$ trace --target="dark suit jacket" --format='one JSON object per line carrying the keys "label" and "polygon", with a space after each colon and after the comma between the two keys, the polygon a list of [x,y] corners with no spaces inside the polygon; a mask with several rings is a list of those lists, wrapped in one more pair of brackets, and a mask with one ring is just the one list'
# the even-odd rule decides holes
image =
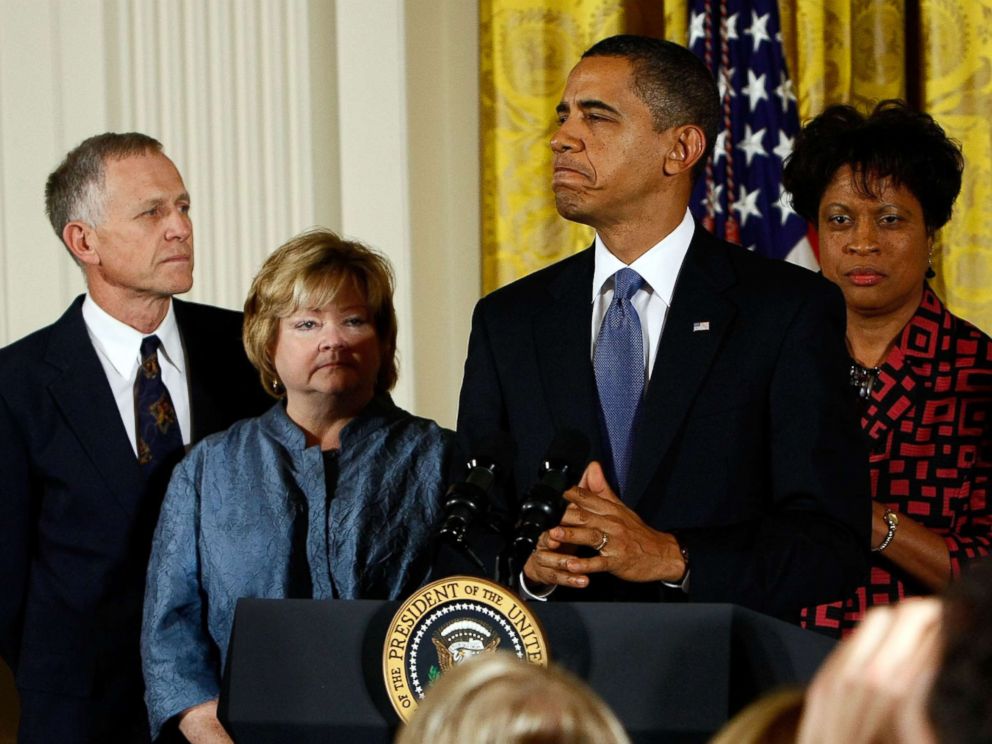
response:
{"label": "dark suit jacket", "polygon": [[[0,646],[0,652],[15,673],[22,700],[21,741],[126,741],[148,739],[138,645],[146,564],[165,485],[145,485],[104,372],[83,321],[80,296],[56,323],[0,350]],[[174,300],[176,316],[186,354],[194,441],[271,405],[242,349],[240,313]]]}
{"label": "dark suit jacket", "polygon": [[[845,310],[840,292],[822,277],[783,262],[766,260],[718,240],[698,226],[679,275],[637,427],[626,502],[654,529],[676,532],[691,556],[690,600],[736,603],[793,620],[812,597],[841,597],[865,578],[870,529],[867,459],[847,390],[847,357],[844,344]],[[502,428],[516,439],[515,484],[519,494],[535,479],[539,464],[557,428],[575,428],[592,441],[592,458],[603,459],[604,450],[590,347],[594,255],[591,248],[497,291],[477,303],[460,399],[458,429],[470,441]],[[656,584],[631,584],[598,574],[586,590],[555,592],[569,599],[686,599],[680,590],[668,591]]]}

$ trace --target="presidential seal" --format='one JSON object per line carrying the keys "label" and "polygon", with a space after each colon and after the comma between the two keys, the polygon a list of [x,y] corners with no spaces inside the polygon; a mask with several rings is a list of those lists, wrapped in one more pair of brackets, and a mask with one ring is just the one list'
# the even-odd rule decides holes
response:
{"label": "presidential seal", "polygon": [[547,642],[539,622],[522,601],[508,589],[487,580],[454,575],[429,584],[408,598],[392,619],[383,649],[383,668],[385,684],[391,703],[403,721],[408,720],[429,687],[441,674],[470,657],[499,650],[512,652],[520,658],[544,666],[548,664]]}

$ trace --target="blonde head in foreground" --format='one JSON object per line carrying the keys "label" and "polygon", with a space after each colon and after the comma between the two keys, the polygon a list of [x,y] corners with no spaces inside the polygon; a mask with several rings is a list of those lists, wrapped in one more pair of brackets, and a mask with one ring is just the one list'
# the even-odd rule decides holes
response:
{"label": "blonde head in foreground", "polygon": [[470,658],[442,676],[430,689],[411,720],[398,734],[396,744],[544,744],[629,744],[629,739],[615,716],[601,699],[582,681],[561,669],[541,667],[521,660],[506,651]]}

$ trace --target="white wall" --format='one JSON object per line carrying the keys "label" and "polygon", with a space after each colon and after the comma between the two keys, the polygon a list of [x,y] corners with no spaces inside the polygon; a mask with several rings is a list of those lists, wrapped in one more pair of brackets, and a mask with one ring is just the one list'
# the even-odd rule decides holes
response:
{"label": "white wall", "polygon": [[69,4],[0,0],[0,289],[0,343],[5,343],[57,318],[71,297],[82,290],[81,277],[44,218],[43,194],[45,179],[68,144],[108,127],[106,66],[102,52],[104,4],[101,0],[82,0]]}
{"label": "white wall", "polygon": [[437,411],[437,420],[454,423],[472,312],[481,288],[480,166],[478,100],[478,3],[473,0],[406,0],[408,115],[406,141],[408,145],[411,243],[410,284],[416,291],[410,319],[416,339],[414,397],[422,411]]}
{"label": "white wall", "polygon": [[397,272],[401,377],[395,396],[399,404],[453,426],[471,309],[479,289],[477,4],[466,0],[0,0],[0,344],[8,343],[56,319],[82,287],[81,276],[43,218],[43,181],[67,150],[92,133],[136,129],[158,137],[181,170],[192,195],[197,249],[196,281],[190,299],[239,308],[257,264],[284,239],[312,225],[324,224],[385,251]]}

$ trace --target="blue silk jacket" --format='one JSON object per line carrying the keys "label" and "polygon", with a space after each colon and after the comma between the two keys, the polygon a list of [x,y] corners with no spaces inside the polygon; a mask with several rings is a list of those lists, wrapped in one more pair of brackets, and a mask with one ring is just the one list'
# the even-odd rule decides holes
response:
{"label": "blue silk jacket", "polygon": [[169,718],[194,705],[217,697],[237,600],[242,597],[280,598],[288,595],[294,528],[304,518],[307,561],[314,598],[400,598],[427,579],[429,536],[440,511],[449,462],[455,454],[453,435],[433,422],[410,415],[384,396],[376,398],[342,430],[333,498],[328,499],[323,456],[318,446],[306,446],[303,431],[289,419],[281,402],[260,417],[243,421],[195,446],[173,473],[153,542],[147,581],[141,647],[148,709],[154,739]]}

